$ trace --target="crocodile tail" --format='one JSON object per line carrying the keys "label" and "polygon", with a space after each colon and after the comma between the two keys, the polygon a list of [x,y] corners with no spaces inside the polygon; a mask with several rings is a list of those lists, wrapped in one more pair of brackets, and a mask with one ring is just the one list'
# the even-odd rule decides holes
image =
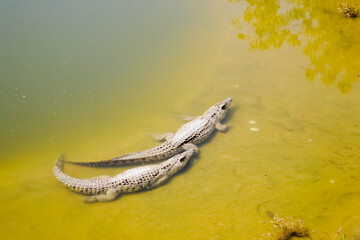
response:
{"label": "crocodile tail", "polygon": [[63,169],[64,161],[64,153],[63,153],[57,158],[56,165],[61,171]]}
{"label": "crocodile tail", "polygon": [[109,168],[112,167],[124,165],[141,163],[147,160],[143,159],[141,159],[142,161],[137,160],[139,159],[128,159],[126,160],[106,160],[94,162],[74,162],[66,161],[66,163],[67,163],[80,166],[93,167]]}

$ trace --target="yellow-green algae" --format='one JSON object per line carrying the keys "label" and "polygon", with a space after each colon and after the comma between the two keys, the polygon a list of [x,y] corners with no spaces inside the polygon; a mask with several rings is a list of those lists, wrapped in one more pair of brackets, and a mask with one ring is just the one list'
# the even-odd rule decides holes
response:
{"label": "yellow-green algae", "polygon": [[[116,7],[94,4],[78,6],[65,20],[72,19],[84,29],[75,37],[66,37],[66,56],[52,45],[61,46],[63,39],[52,38],[48,45],[37,45],[36,41],[50,35],[44,29],[58,28],[42,21],[35,21],[37,27],[34,35],[21,28],[26,37],[20,41],[10,26],[24,20],[19,8],[9,8],[16,13],[12,21],[0,22],[8,25],[7,46],[7,64],[4,68],[1,92],[3,158],[0,164],[0,239],[219,239],[259,239],[269,230],[267,211],[275,212],[280,216],[292,216],[305,221],[313,239],[332,239],[340,228],[358,232],[360,213],[358,206],[360,199],[359,177],[360,145],[360,88],[357,76],[359,69],[359,20],[340,17],[336,10],[336,1],[187,1],[182,4],[156,1],[146,5],[150,12],[162,11],[160,16],[173,16],[172,21],[154,21],[153,31],[132,32],[140,24],[148,23],[152,18],[139,19],[124,23]],[[154,146],[156,142],[150,138],[150,133],[174,131],[183,123],[179,114],[193,115],[200,114],[214,103],[230,95],[234,100],[226,122],[231,126],[226,134],[218,133],[202,146],[194,164],[160,188],[150,191],[126,195],[111,203],[89,205],[82,202],[83,196],[67,191],[54,177],[51,170],[58,154],[65,150],[69,160],[91,160],[102,159]],[[72,176],[85,177],[107,174],[115,174],[125,169],[96,169],[67,166],[64,170]],[[134,38],[134,43],[128,47],[135,55],[132,60],[120,35],[112,36],[114,25],[122,22]],[[71,44],[83,35],[91,40],[86,46]],[[60,26],[74,34],[79,30],[59,21]],[[96,21],[87,21],[86,14],[94,14]],[[143,7],[143,1],[125,7]],[[32,55],[41,59],[24,63],[19,60],[31,60]],[[64,6],[62,14],[73,8]],[[158,47],[153,36],[162,43]],[[86,36],[93,30],[97,35]],[[171,31],[172,39],[164,30]],[[102,61],[91,61],[99,56]],[[60,55],[51,56],[54,50]],[[178,11],[187,13],[177,16]],[[158,23],[165,28],[156,28]]]}

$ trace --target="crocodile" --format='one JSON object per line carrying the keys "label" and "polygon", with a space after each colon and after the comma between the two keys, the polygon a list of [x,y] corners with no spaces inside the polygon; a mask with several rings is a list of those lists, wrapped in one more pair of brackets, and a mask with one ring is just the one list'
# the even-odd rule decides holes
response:
{"label": "crocodile", "polygon": [[58,159],[53,169],[53,171],[57,179],[70,189],[78,193],[89,195],[92,195],[84,198],[84,201],[88,203],[97,202],[103,202],[115,200],[119,194],[133,192],[145,189],[153,188],[159,186],[167,180],[174,174],[182,169],[186,165],[189,160],[197,151],[196,149],[190,149],[188,150],[176,155],[160,164],[143,166],[130,169],[123,172],[113,177],[107,176],[101,176],[89,179],[80,179],[74,178],[64,173],[63,169],[64,162],[62,154]]}
{"label": "crocodile", "polygon": [[219,122],[225,117],[225,115],[233,99],[229,97],[223,101],[217,103],[208,109],[203,115],[196,117],[184,117],[184,121],[189,121],[180,127],[175,134],[170,132],[162,134],[153,135],[153,138],[159,141],[165,141],[159,146],[149,149],[124,155],[107,160],[92,162],[67,162],[69,163],[83,166],[96,167],[113,167],[128,164],[137,164],[161,160],[172,156],[185,150],[192,148],[197,149],[197,144],[202,142],[210,136],[212,132],[216,129],[222,132],[226,131],[227,126]]}

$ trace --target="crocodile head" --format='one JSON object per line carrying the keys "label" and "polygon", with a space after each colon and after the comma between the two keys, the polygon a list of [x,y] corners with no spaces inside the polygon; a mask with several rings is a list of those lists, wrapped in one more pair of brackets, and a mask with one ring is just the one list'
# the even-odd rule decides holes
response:
{"label": "crocodile head", "polygon": [[223,101],[217,103],[207,110],[204,115],[205,116],[210,118],[216,122],[219,121],[224,118],[232,101],[232,100],[231,96]]}
{"label": "crocodile head", "polygon": [[193,156],[196,151],[195,149],[190,149],[188,150],[183,152],[162,163],[161,170],[168,176],[170,176],[182,169],[187,163],[191,157],[192,156]]}

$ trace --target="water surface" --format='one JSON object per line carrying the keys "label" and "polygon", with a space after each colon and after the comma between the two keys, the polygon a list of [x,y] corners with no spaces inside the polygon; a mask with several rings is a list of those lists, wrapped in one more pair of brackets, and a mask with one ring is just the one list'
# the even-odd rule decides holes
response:
{"label": "water surface", "polygon": [[[335,1],[173,1],[95,2],[3,1],[0,5],[0,27],[2,32],[0,66],[0,136],[2,159],[0,163],[0,235],[1,239],[62,239],[66,238],[97,239],[259,239],[272,230],[267,210],[282,217],[291,216],[302,219],[310,230],[313,239],[334,239],[340,227],[350,235],[359,231],[360,123],[359,103],[360,45],[360,23],[358,19],[349,19],[337,13]],[[234,99],[226,123],[230,125],[228,133],[217,133],[200,148],[201,153],[188,168],[162,187],[149,191],[126,195],[111,203],[89,205],[82,202],[83,196],[68,191],[53,177],[52,168],[58,155],[64,150],[68,160],[85,161],[103,159],[155,146],[156,142],[150,138],[151,133],[174,131],[183,123],[179,115],[200,115],[211,105],[230,96]],[[72,176],[85,177],[108,174],[114,175],[125,169],[96,169],[66,166],[65,171]]]}

